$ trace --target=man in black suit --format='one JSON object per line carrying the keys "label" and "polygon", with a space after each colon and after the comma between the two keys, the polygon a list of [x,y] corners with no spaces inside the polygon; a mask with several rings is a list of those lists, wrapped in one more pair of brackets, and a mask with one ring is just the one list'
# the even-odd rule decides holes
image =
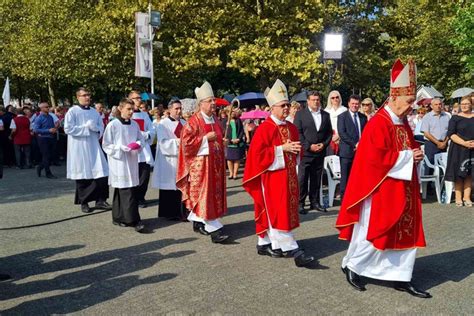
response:
{"label": "man in black suit", "polygon": [[359,112],[360,104],[360,96],[356,95],[351,95],[349,99],[348,106],[349,110],[339,115],[337,127],[340,138],[339,154],[340,160],[341,174],[340,191],[342,200],[346,187],[355,153],[363,130],[367,122],[367,116]]}
{"label": "man in black suit", "polygon": [[[307,95],[307,108],[298,111],[294,119],[294,123],[298,129],[301,143],[303,149],[300,163],[298,167],[298,178],[300,190],[299,199],[299,210],[300,214],[308,214],[304,208],[306,198],[309,194],[310,204],[310,209],[324,212],[328,211],[319,204],[319,194],[321,182],[321,177],[326,149],[330,142],[332,137],[332,128],[329,114],[321,109],[321,96],[319,92],[315,91],[309,91]],[[309,193],[308,190],[308,179],[309,181]]]}

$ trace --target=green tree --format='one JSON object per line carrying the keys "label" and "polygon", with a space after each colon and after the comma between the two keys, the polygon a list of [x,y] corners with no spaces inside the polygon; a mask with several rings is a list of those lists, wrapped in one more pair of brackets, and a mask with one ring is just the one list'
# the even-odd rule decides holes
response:
{"label": "green tree", "polygon": [[390,50],[394,57],[413,58],[417,64],[418,72],[418,84],[430,84],[448,96],[451,91],[472,82],[473,74],[467,67],[462,51],[452,43],[456,35],[453,25],[457,6],[456,1],[418,1],[398,0],[395,5],[386,9],[387,13],[383,22],[390,37]]}
{"label": "green tree", "polygon": [[[465,62],[471,74],[471,76],[474,71],[474,2],[469,3],[467,0],[466,3],[458,3],[457,8],[456,16],[453,20],[453,25],[456,35],[450,40],[462,53],[461,61]],[[469,77],[469,73],[467,73],[467,79],[473,79]]]}

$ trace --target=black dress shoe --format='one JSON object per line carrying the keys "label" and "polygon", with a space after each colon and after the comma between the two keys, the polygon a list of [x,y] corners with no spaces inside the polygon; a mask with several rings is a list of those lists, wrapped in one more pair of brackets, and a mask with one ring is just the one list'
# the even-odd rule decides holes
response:
{"label": "black dress shoe", "polygon": [[0,282],[3,281],[5,281],[11,279],[11,276],[7,274],[0,274]]}
{"label": "black dress shoe", "polygon": [[310,256],[306,255],[302,249],[298,249],[294,255],[294,261],[296,266],[299,267],[304,267],[306,266],[315,260],[316,259],[312,256]]}
{"label": "black dress shoe", "polygon": [[433,297],[429,293],[415,288],[411,282],[394,282],[394,288],[399,291],[401,291],[408,292],[410,295],[421,298],[429,298]]}
{"label": "black dress shoe", "polygon": [[299,213],[303,215],[309,214],[308,213],[308,209],[307,211],[304,207],[304,205],[300,205],[299,208]]}
{"label": "black dress shoe", "polygon": [[85,204],[81,204],[81,211],[84,213],[91,213],[92,211],[92,210],[87,203],[83,203]]}
{"label": "black dress shoe", "polygon": [[199,233],[203,235],[209,235],[209,232],[206,231],[203,223],[194,221],[193,224],[193,231],[197,233]]}
{"label": "black dress shoe", "polygon": [[321,212],[327,212],[327,209],[323,207],[318,204],[312,204],[310,207],[311,210],[315,210]]}
{"label": "black dress shoe", "polygon": [[269,245],[257,245],[257,253],[260,255],[265,255],[269,256],[273,258],[279,258],[283,257],[283,255],[281,249],[277,249],[273,250],[271,247],[271,245],[267,244]]}
{"label": "black dress shoe", "polygon": [[100,209],[102,209],[107,210],[112,208],[110,204],[108,202],[104,201],[96,201],[95,206],[95,208]]}
{"label": "black dress shoe", "polygon": [[345,273],[348,283],[357,290],[360,291],[366,291],[366,288],[360,283],[360,279],[359,275],[354,272],[348,268],[346,267],[341,270]]}
{"label": "black dress shoe", "polygon": [[142,223],[144,222],[139,221],[138,223],[134,225],[134,229],[135,231],[140,233],[144,231],[145,227],[146,226]]}
{"label": "black dress shoe", "polygon": [[46,176],[46,178],[51,179],[56,179],[58,178],[51,173],[47,173]]}
{"label": "black dress shoe", "polygon": [[38,177],[41,177],[41,173],[42,169],[41,166],[38,165],[36,168],[36,172]]}
{"label": "black dress shoe", "polygon": [[211,241],[214,243],[222,243],[230,237],[228,235],[224,235],[222,234],[220,229],[211,233],[210,232],[211,237]]}
{"label": "black dress shoe", "polygon": [[118,222],[113,220],[112,224],[113,222],[113,226],[114,225],[121,227],[125,227],[129,226],[124,223],[120,222]]}

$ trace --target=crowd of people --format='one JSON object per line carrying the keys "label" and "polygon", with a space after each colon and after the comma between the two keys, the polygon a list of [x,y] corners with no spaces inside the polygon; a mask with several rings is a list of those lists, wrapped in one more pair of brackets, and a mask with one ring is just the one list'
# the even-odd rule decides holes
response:
{"label": "crowd of people", "polygon": [[[322,106],[323,97],[319,91],[308,91],[304,104],[290,102],[285,84],[279,80],[265,92],[267,119],[241,120],[242,110],[230,107],[217,109],[212,86],[207,82],[195,89],[197,107],[195,113],[183,113],[180,99],[170,99],[166,109],[160,107],[150,110],[137,91],[132,91],[108,112],[101,103],[92,104],[90,91],[82,87],[76,90],[77,104],[67,109],[59,106],[52,110],[47,102],[40,102],[36,110],[27,104],[20,109],[0,107],[1,155],[4,164],[18,168],[36,168],[36,176],[56,179],[49,166],[66,159],[67,178],[76,181],[75,202],[85,214],[97,209],[112,209],[112,223],[120,227],[131,227],[138,232],[146,231],[138,210],[147,206],[146,195],[149,185],[159,190],[158,216],[169,220],[190,221],[196,233],[209,236],[212,243],[225,243],[231,236],[226,235],[220,218],[227,212],[226,179],[239,179],[240,162],[245,161],[242,185],[254,200],[258,254],[274,258],[291,257],[299,268],[318,263],[299,246],[292,232],[300,225],[299,216],[312,210],[327,212],[326,206],[320,204],[320,190],[324,158],[329,155],[338,155],[341,169],[340,193],[342,204],[336,226],[340,231],[340,237],[351,242],[341,266],[347,280],[356,290],[365,291],[358,276],[395,281],[395,288],[419,297],[431,297],[428,293],[419,290],[410,283],[417,247],[425,247],[418,179],[415,166],[426,157],[433,163],[434,155],[448,150],[448,163],[445,179],[455,182],[456,206],[472,206],[471,193],[474,144],[473,95],[462,98],[457,112],[448,113],[441,99],[435,97],[428,106],[413,109],[416,93],[416,73],[413,61],[404,66],[398,60],[392,71],[390,97],[378,110],[372,99],[351,95],[345,105],[337,90],[329,92],[326,107]],[[389,216],[384,211],[384,202],[393,200],[393,214]],[[111,206],[108,202],[110,185],[114,190]]]}

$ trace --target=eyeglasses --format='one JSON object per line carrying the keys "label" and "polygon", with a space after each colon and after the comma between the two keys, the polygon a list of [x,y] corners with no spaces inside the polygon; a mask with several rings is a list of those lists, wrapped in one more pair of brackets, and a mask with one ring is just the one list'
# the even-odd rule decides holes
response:
{"label": "eyeglasses", "polygon": [[373,104],[369,103],[363,103],[360,105],[365,106],[370,106]]}
{"label": "eyeglasses", "polygon": [[335,97],[331,97],[331,99],[339,99],[339,96],[333,96]]}
{"label": "eyeglasses", "polygon": [[88,94],[81,94],[83,95],[78,95],[78,97],[89,97],[92,95]]}
{"label": "eyeglasses", "polygon": [[287,103],[284,104],[276,106],[278,105],[274,105],[275,107],[290,108],[291,106],[291,104]]}

